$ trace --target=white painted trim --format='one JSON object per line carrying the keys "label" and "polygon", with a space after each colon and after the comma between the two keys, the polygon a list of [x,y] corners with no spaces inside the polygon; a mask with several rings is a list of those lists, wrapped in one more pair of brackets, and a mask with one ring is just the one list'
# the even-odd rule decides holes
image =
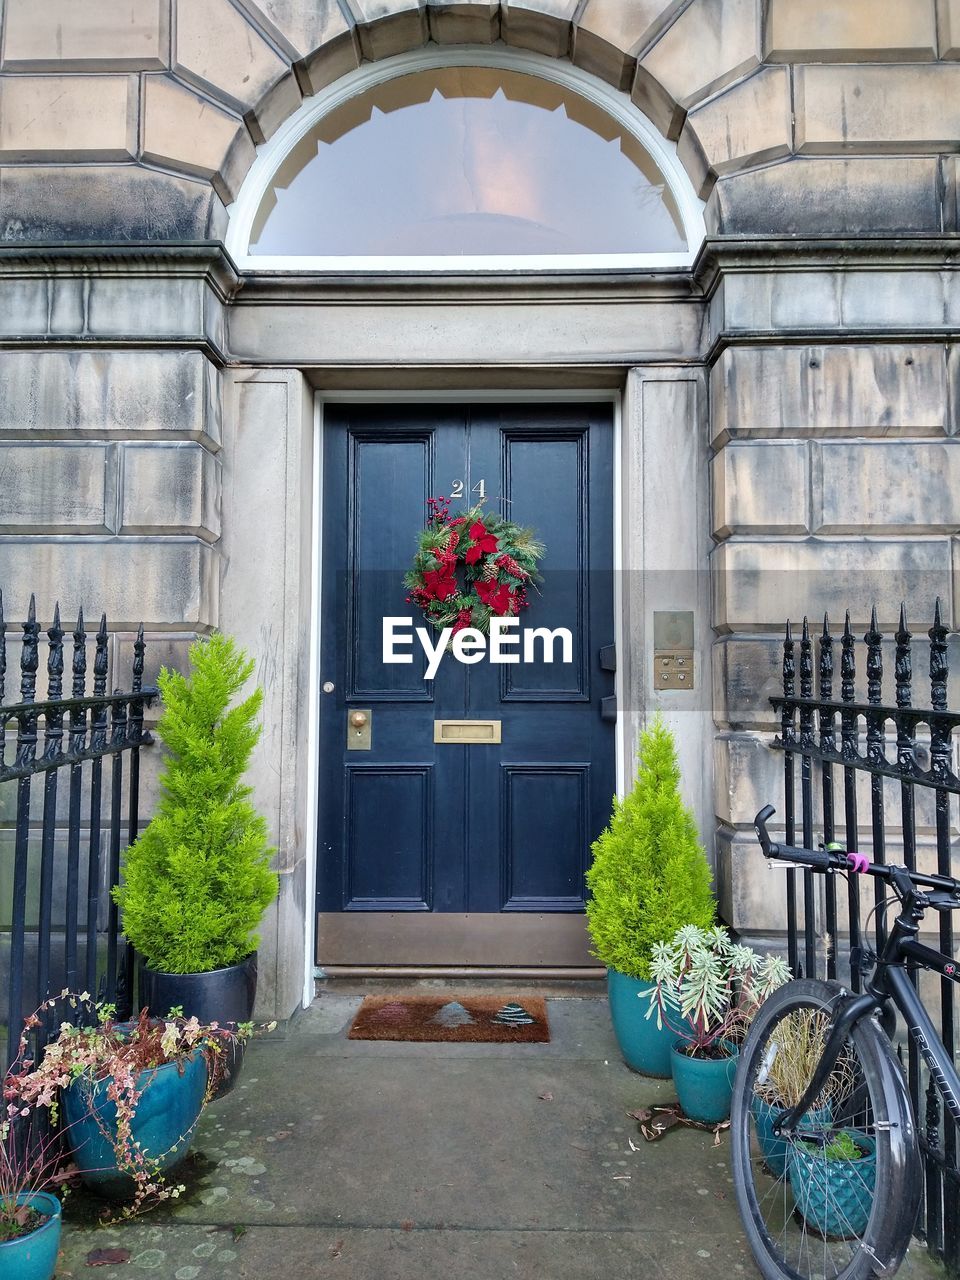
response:
{"label": "white painted trim", "polygon": [[[228,208],[229,222],[225,244],[240,269],[268,273],[325,272],[518,272],[606,270],[658,270],[690,267],[705,237],[703,208],[678,157],[676,145],[667,141],[628,97],[569,63],[531,52],[484,46],[426,48],[364,65],[306,101],[259,150],[235,202]],[[367,89],[407,73],[452,66],[473,66],[514,70],[567,87],[599,107],[637,138],[659,168],[676,202],[687,241],[687,250],[676,253],[462,257],[347,257],[250,255],[247,248],[258,209],[282,161],[319,119]]]}
{"label": "white painted trim", "polygon": [[623,800],[627,791],[628,704],[624,696],[624,677],[627,639],[624,628],[623,571],[625,528],[622,509],[623,447],[623,396],[617,393],[613,399],[613,540],[614,606],[614,640],[617,657],[617,667],[614,677],[614,693],[617,700],[618,715],[616,735],[615,783],[617,796]]}
{"label": "white painted trim", "polygon": [[321,513],[323,465],[323,446],[322,405],[320,397],[315,394],[313,409],[312,510],[311,519],[310,570],[312,614],[309,642],[306,807],[305,840],[305,889],[304,970],[303,1007],[307,1009],[315,998],[314,974],[316,950],[316,888],[318,849],[319,788],[320,612],[320,595],[322,586]]}
{"label": "white painted trim", "polygon": [[609,390],[500,390],[485,388],[428,391],[336,390],[315,392],[312,545],[312,577],[314,615],[310,641],[310,714],[308,722],[308,777],[306,827],[307,831],[305,909],[308,914],[305,931],[304,1007],[314,999],[316,940],[316,890],[318,850],[319,788],[319,762],[320,641],[322,572],[323,422],[326,403],[433,403],[450,402],[550,403],[607,402],[613,406],[613,501],[614,637],[619,661],[614,684],[619,711],[615,745],[616,794],[622,799],[626,792],[626,741],[628,732],[622,675],[625,644],[622,590],[623,536],[621,489],[622,471],[622,393]]}

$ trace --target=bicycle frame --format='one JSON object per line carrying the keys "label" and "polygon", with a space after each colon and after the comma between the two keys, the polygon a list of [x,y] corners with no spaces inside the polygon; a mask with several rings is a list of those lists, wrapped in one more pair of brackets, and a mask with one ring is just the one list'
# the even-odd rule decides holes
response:
{"label": "bicycle frame", "polygon": [[890,999],[903,1017],[908,1032],[923,1057],[951,1115],[960,1123],[960,1077],[902,963],[913,960],[922,967],[955,981],[960,981],[960,969],[956,960],[918,942],[917,936],[925,908],[922,897],[911,888],[904,898],[901,912],[890,933],[864,994],[842,997],[838,1004],[823,1055],[800,1102],[773,1123],[774,1133],[793,1135],[800,1118],[810,1109],[826,1083],[838,1059],[850,1030],[860,1019],[883,1011]]}

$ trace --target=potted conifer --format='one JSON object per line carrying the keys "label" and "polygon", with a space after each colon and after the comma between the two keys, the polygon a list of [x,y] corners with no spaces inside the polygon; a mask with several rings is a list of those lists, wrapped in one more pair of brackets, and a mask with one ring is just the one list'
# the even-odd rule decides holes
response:
{"label": "potted conifer", "polygon": [[659,714],[641,736],[638,771],[634,788],[622,802],[615,797],[611,822],[592,846],[593,862],[586,876],[591,895],[586,908],[594,953],[608,969],[608,993],[614,1029],[626,1063],[637,1072],[665,1078],[671,1076],[671,1044],[675,1036],[644,1017],[649,1005],[637,998],[652,989],[650,963],[654,944],[688,923],[705,927],[713,923],[715,911],[710,869],[698,838],[693,814],[683,801],[679,790],[680,774],[673,736]]}
{"label": "potted conifer", "polygon": [[[251,789],[242,780],[262,728],[257,722],[263,695],[259,688],[235,706],[230,705],[253,674],[254,664],[230,637],[217,633],[191,646],[189,676],[164,668],[157,679],[164,709],[156,730],[169,752],[160,779],[161,796],[155,816],[128,852],[122,883],[113,892],[122,911],[124,932],[141,957],[141,1000],[160,1018],[176,1007],[204,1023],[243,1024],[251,1019],[256,988],[258,927],[264,911],[277,894],[279,880],[269,864],[274,850],[268,846],[266,822],[250,802]],[[237,1062],[229,1062],[223,1093],[235,1080]]]}

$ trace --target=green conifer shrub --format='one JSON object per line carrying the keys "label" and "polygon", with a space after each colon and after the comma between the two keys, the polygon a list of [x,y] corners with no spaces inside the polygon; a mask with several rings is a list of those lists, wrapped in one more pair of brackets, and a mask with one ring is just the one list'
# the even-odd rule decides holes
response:
{"label": "green conifer shrub", "polygon": [[190,647],[190,676],[163,668],[157,681],[165,708],[156,729],[168,752],[160,780],[161,796],[155,816],[128,852],[122,884],[112,891],[123,914],[123,932],[151,969],[174,973],[199,973],[239,963],[258,947],[257,927],[267,906],[277,896],[278,878],[269,865],[274,850],[268,846],[266,821],[250,803],[251,788],[241,782],[262,727],[256,723],[262,701],[261,688],[233,707],[229,705],[253,673],[254,664],[229,636],[214,634]]}
{"label": "green conifer shrub", "polygon": [[609,968],[636,979],[649,981],[652,944],[670,938],[683,925],[711,926],[715,917],[715,902],[711,887],[711,872],[698,837],[693,814],[683,801],[679,789],[680,773],[673,736],[658,714],[641,736],[638,772],[634,787],[622,802],[615,798],[611,822],[592,845],[593,861],[586,878],[591,894],[586,909],[594,955]]}

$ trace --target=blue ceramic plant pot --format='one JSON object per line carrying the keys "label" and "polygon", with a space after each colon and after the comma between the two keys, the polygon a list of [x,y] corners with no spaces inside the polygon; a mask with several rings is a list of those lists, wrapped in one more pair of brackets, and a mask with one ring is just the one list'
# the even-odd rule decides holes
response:
{"label": "blue ceramic plant pot", "polygon": [[5,1280],[51,1280],[55,1272],[61,1234],[61,1206],[56,1197],[46,1192],[25,1192],[17,1196],[17,1205],[27,1204],[46,1217],[46,1222],[28,1234],[0,1244],[0,1275]]}
{"label": "blue ceramic plant pot", "polygon": [[818,1151],[812,1151],[800,1144],[794,1144],[789,1159],[789,1177],[797,1209],[808,1224],[827,1237],[845,1239],[861,1236],[868,1222],[873,1201],[876,1176],[876,1146],[873,1137],[855,1130],[845,1130],[865,1154],[858,1160],[828,1160]]}
{"label": "blue ceramic plant pot", "polygon": [[[176,1166],[187,1155],[195,1126],[202,1110],[207,1084],[207,1061],[202,1051],[196,1049],[190,1057],[179,1063],[168,1063],[137,1074],[137,1087],[141,1092],[132,1126],[133,1139],[148,1158],[158,1160],[160,1170],[166,1171]],[[80,1078],[63,1091],[62,1098],[68,1136],[79,1172],[85,1184],[97,1194],[110,1199],[122,1199],[134,1193],[133,1179],[118,1169],[112,1141],[105,1135],[115,1133],[117,1118],[116,1104],[107,1098],[108,1079],[92,1083]]]}
{"label": "blue ceramic plant pot", "polygon": [[731,1042],[723,1042],[729,1056],[715,1059],[692,1057],[683,1051],[689,1042],[675,1039],[671,1052],[672,1075],[681,1107],[687,1117],[705,1123],[718,1123],[729,1118],[733,1085],[739,1051]]}
{"label": "blue ceramic plant pot", "polygon": [[614,1030],[624,1060],[631,1069],[647,1076],[669,1078],[671,1073],[670,1051],[677,1034],[665,1026],[658,1030],[655,1013],[649,1020],[645,1016],[650,1006],[644,994],[654,988],[652,983],[635,979],[610,968],[608,972],[608,998]]}
{"label": "blue ceramic plant pot", "polygon": [[[789,1153],[795,1143],[775,1134],[773,1128],[774,1121],[785,1108],[773,1106],[761,1098],[755,1096],[751,1103],[751,1111],[754,1117],[757,1140],[768,1169],[777,1178],[783,1177],[787,1172]],[[830,1126],[832,1119],[830,1106],[809,1111],[802,1120],[801,1131],[808,1130],[812,1131]]]}

